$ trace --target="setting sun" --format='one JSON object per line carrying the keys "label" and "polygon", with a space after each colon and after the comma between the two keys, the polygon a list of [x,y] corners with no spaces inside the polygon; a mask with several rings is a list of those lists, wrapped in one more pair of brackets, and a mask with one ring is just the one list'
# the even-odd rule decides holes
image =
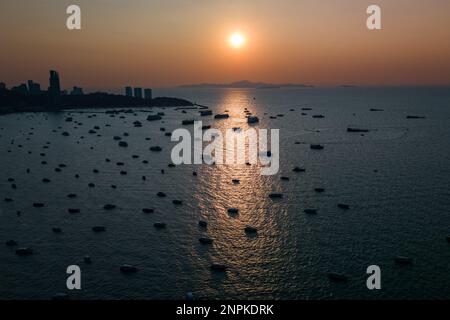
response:
{"label": "setting sun", "polygon": [[245,44],[246,40],[243,34],[239,33],[234,33],[230,36],[229,41],[230,45],[234,48],[239,48],[243,46]]}

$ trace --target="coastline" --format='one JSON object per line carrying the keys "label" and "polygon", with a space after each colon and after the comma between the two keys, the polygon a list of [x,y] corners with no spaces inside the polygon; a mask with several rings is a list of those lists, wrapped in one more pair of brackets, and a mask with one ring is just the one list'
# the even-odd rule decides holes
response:
{"label": "coastline", "polygon": [[68,110],[87,109],[116,109],[143,108],[147,109],[163,107],[180,108],[192,108],[194,107],[207,108],[206,106],[198,105],[188,100],[169,97],[157,97],[150,100],[138,99],[128,99],[128,101],[119,101],[116,103],[110,99],[104,99],[108,101],[100,101],[106,96],[100,97],[96,97],[96,99],[89,99],[90,95],[78,97],[77,101],[68,101],[62,105],[57,106],[41,105],[22,105],[2,106],[0,105],[0,116],[17,113],[29,113],[52,112],[63,112]]}

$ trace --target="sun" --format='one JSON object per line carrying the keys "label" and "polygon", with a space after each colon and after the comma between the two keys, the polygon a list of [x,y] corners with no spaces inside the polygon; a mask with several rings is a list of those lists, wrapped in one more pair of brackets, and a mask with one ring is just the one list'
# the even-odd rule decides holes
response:
{"label": "sun", "polygon": [[242,33],[236,32],[232,34],[229,39],[229,42],[232,47],[237,49],[243,47],[246,41],[246,40],[245,36]]}

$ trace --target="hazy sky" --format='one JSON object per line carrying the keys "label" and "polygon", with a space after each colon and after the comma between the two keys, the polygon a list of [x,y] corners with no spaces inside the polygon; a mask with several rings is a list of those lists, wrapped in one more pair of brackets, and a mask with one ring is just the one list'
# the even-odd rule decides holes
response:
{"label": "hazy sky", "polygon": [[[12,85],[32,78],[47,86],[49,69],[54,68],[60,72],[63,88],[78,85],[86,88],[105,89],[121,88],[126,85],[158,87],[201,82],[226,82],[244,79],[269,82],[290,82],[323,85],[349,84],[370,85],[428,85],[439,84],[450,85],[450,0],[195,0],[85,0],[81,1],[51,0],[0,0],[0,80]],[[366,27],[366,7],[371,4],[381,5],[383,31],[369,31]],[[66,29],[66,7],[71,4],[79,4],[82,10],[82,31],[70,31]],[[234,30],[240,30],[247,39],[245,46],[234,50],[226,40]]]}

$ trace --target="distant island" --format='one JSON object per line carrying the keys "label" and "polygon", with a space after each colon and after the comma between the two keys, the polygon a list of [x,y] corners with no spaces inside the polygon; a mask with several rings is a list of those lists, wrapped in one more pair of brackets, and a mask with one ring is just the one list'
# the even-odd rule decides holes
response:
{"label": "distant island", "polygon": [[228,83],[210,83],[190,84],[178,86],[178,88],[242,88],[261,89],[282,88],[309,88],[314,87],[313,85],[301,84],[286,83],[278,84],[259,82],[254,82],[246,80],[239,81]]}

